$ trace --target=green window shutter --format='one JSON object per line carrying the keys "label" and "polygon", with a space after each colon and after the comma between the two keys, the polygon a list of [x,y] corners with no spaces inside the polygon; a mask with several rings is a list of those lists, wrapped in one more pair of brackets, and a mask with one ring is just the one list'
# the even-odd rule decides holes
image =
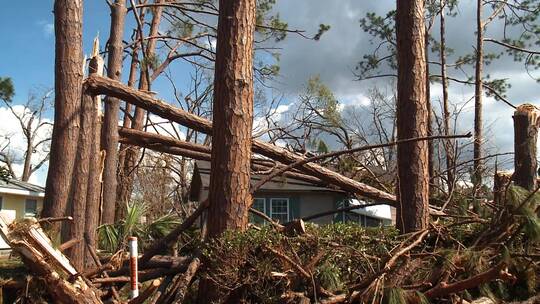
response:
{"label": "green window shutter", "polygon": [[289,209],[290,207],[289,214],[289,220],[292,220],[300,218],[300,198],[298,195],[294,195],[289,198]]}

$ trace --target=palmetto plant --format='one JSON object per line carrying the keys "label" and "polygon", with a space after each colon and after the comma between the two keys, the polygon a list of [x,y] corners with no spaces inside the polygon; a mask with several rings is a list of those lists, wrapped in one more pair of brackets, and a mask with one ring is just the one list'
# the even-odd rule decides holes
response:
{"label": "palmetto plant", "polygon": [[126,206],[127,210],[125,219],[115,223],[103,225],[98,228],[99,246],[103,250],[112,253],[124,248],[127,243],[127,238],[131,236],[136,236],[139,240],[140,247],[143,248],[154,240],[164,237],[167,234],[176,226],[181,223],[180,218],[174,214],[170,213],[156,219],[151,222],[147,222],[145,216],[147,213],[148,205],[141,201],[133,201]]}

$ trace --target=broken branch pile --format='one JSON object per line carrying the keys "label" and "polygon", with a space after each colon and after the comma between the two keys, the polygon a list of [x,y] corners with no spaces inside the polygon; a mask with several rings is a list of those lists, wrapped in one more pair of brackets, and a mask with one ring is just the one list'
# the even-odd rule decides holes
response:
{"label": "broken branch pile", "polygon": [[[324,303],[433,303],[468,301],[481,296],[503,299],[524,299],[534,296],[538,287],[540,225],[537,217],[540,195],[510,185],[502,205],[486,207],[484,220],[472,221],[470,211],[459,217],[433,222],[429,229],[401,236],[394,228],[363,228],[357,225],[337,224],[320,227],[307,223],[305,233],[291,234],[279,233],[270,225],[244,232],[227,232],[223,236],[202,244],[196,234],[187,234],[195,216],[190,216],[167,236],[146,247],[140,262],[139,280],[144,287],[138,299],[133,299],[129,303],[141,303],[147,299],[153,303],[187,303],[197,298],[197,282],[208,280],[215,282],[221,299],[228,303],[308,303],[317,301]],[[32,271],[47,287],[47,297],[54,299],[69,299],[70,303],[98,303],[127,294],[129,275],[126,256],[121,250],[95,269],[77,272],[60,252],[52,247],[37,222],[24,221],[8,227],[2,224],[2,232]],[[179,257],[156,255],[171,250],[174,242],[181,248]]]}

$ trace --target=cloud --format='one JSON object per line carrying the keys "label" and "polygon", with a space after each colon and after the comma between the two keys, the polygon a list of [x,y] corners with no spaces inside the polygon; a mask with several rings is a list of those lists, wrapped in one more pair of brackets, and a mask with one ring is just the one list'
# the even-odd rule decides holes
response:
{"label": "cloud", "polygon": [[53,36],[54,34],[54,24],[50,22],[45,21],[41,20],[43,21],[39,21],[37,24],[41,29],[44,36],[44,37],[48,38]]}
{"label": "cloud", "polygon": [[[394,85],[390,79],[380,79],[376,81],[356,81],[352,71],[363,55],[368,54],[375,48],[369,35],[363,32],[359,25],[359,20],[369,12],[384,14],[395,7],[395,2],[387,1],[370,1],[342,0],[338,6],[333,1],[319,0],[297,0],[295,1],[278,1],[275,8],[283,20],[289,23],[289,29],[302,29],[309,33],[317,30],[320,23],[331,25],[331,29],[323,35],[320,41],[307,40],[291,34],[278,46],[283,49],[280,59],[280,75],[277,80],[277,86],[289,100],[294,100],[303,89],[306,81],[313,75],[320,75],[322,81],[329,86],[339,100],[346,105],[366,105],[370,102],[366,97],[373,86],[385,87]],[[540,95],[539,84],[526,72],[522,63],[516,63],[511,56],[504,55],[485,67],[485,73],[490,74],[491,78],[506,78],[512,85],[507,94],[509,100],[516,106],[527,101],[540,105]],[[484,121],[486,144],[493,151],[504,152],[513,151],[513,130],[512,116],[514,109],[489,97],[484,97]],[[475,37],[475,12],[474,3],[470,1],[460,2],[457,18],[447,18],[447,44],[455,52],[447,59],[450,64],[458,57],[474,51]],[[474,95],[474,86],[450,83],[450,93],[451,103],[458,106],[466,105],[459,119],[458,131],[466,132],[473,131],[474,105],[471,99]],[[504,29],[499,21],[494,21],[490,25],[486,35],[493,38],[500,38]],[[442,93],[441,86],[433,83],[431,93],[432,103],[438,106]],[[452,68],[448,71],[452,77],[464,79],[473,74],[471,66],[463,72]],[[493,44],[485,43],[486,52],[502,52],[502,48]],[[438,20],[431,33],[438,39]],[[436,65],[431,65],[431,70],[436,73],[440,68]],[[438,60],[436,54],[431,53],[431,60]],[[539,71],[533,71],[533,77],[539,77]]]}

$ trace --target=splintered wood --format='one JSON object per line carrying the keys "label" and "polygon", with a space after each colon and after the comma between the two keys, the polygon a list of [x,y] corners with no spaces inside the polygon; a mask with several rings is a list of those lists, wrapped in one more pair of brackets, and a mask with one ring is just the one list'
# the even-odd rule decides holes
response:
{"label": "splintered wood", "polygon": [[87,284],[70,262],[59,250],[53,247],[50,239],[41,228],[36,220],[32,218],[13,223],[8,225],[0,215],[0,233],[4,239],[11,247],[16,252],[20,254],[23,261],[32,271],[34,275],[45,281],[45,284],[52,299],[57,303],[102,303],[99,297],[99,291],[91,286]]}

